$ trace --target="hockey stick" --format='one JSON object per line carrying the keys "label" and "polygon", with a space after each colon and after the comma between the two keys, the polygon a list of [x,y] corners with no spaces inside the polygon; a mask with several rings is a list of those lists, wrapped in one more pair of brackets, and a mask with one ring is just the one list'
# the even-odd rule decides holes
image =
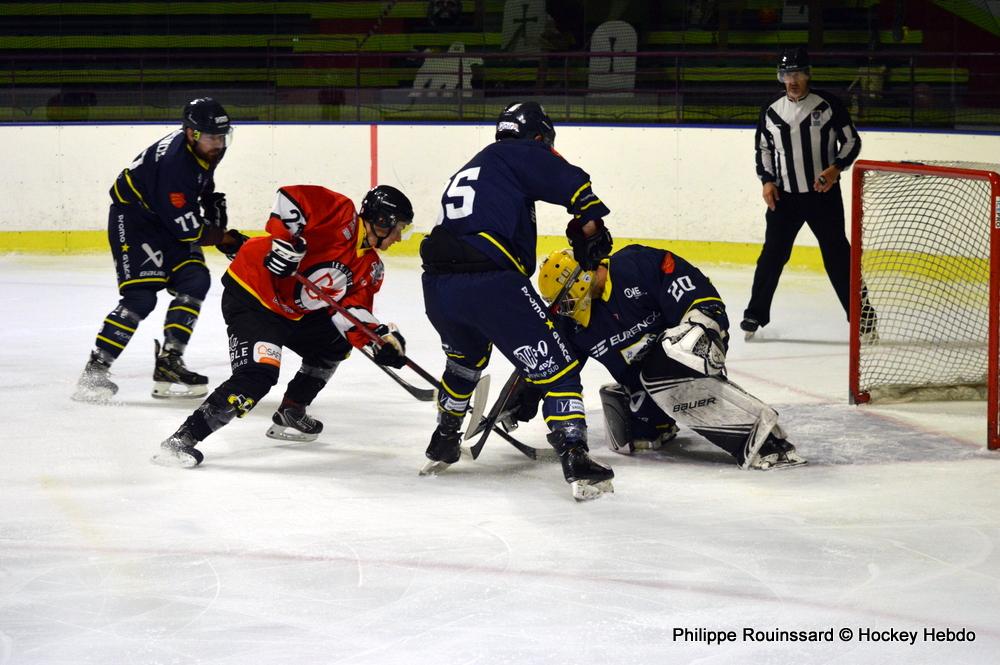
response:
{"label": "hockey stick", "polygon": [[[516,369],[505,384],[492,408],[467,438],[481,432],[480,439],[470,449],[473,459],[477,459],[483,448],[490,433],[495,430],[501,432],[496,423],[510,416],[510,412],[505,412],[504,407],[523,379]],[[579,276],[582,272],[582,268],[578,263],[567,280],[556,296],[550,309],[555,312]],[[513,446],[532,459],[538,459],[538,455],[544,453],[547,449],[538,449],[522,444]],[[502,436],[510,442],[509,436]],[[530,455],[524,448],[530,449]],[[505,430],[502,435],[508,435]]]}
{"label": "hockey stick", "polygon": [[[340,314],[380,349],[386,342],[368,326],[342,305],[320,289],[318,285],[296,271],[293,276],[315,296],[324,302],[332,309]],[[439,385],[437,379],[413,361],[404,355],[403,359],[405,366],[409,367],[429,383],[435,387]],[[384,370],[391,374],[396,375],[387,368],[378,365]],[[364,354],[368,357],[374,361],[374,357]],[[402,381],[394,376],[398,382]]]}
{"label": "hockey stick", "polygon": [[[401,377],[391,369],[382,365],[375,363],[377,367],[385,373],[411,395],[419,401],[427,402],[435,400],[435,389],[424,389],[414,386]],[[374,356],[370,350],[366,348],[361,350],[364,355],[374,362]]]}
{"label": "hockey stick", "polygon": [[[358,318],[349,312],[346,308],[320,289],[320,287],[297,271],[294,276],[301,284],[317,297],[325,302],[329,307],[342,315],[380,347],[385,342]],[[434,399],[434,390],[422,390],[411,385],[389,369],[375,363],[378,367],[388,374],[400,385],[420,401],[430,401]],[[420,366],[404,356],[404,363],[437,389],[441,389],[439,381]],[[498,426],[492,425],[503,437],[524,454],[535,460],[534,454],[529,454],[526,450],[535,450],[510,436]],[[364,352],[374,363],[374,356]],[[424,394],[429,394],[428,399],[421,399]],[[478,451],[473,458],[478,457]]]}

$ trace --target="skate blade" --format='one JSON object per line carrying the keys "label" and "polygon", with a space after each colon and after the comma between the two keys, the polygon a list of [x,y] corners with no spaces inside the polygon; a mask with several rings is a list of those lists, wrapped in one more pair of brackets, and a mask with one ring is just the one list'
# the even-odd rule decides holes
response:
{"label": "skate blade", "polygon": [[613,481],[609,479],[597,482],[586,480],[578,480],[571,483],[573,498],[579,502],[591,500],[599,498],[605,494],[609,494],[614,493]]}
{"label": "skate blade", "polygon": [[266,436],[273,439],[294,442],[310,442],[315,441],[318,437],[318,433],[308,433],[302,432],[294,428],[272,424],[266,433]]}
{"label": "skate blade", "polygon": [[439,461],[429,461],[419,472],[419,476],[436,476],[451,466],[451,463]]}
{"label": "skate blade", "polygon": [[755,335],[757,331],[744,331],[744,340],[746,341],[750,341]]}
{"label": "skate blade", "polygon": [[194,468],[198,466],[202,460],[188,453],[168,451],[161,451],[151,458],[152,463],[162,466],[174,468]]}
{"label": "skate blade", "polygon": [[183,399],[204,397],[208,392],[208,388],[207,384],[197,385],[193,385],[178,383],[156,381],[152,391],[152,397],[160,399],[170,399],[179,398]]}
{"label": "skate blade", "polygon": [[808,461],[796,455],[789,456],[785,458],[777,459],[776,456],[769,455],[750,467],[751,469],[764,471],[777,470],[783,470],[806,465]]}
{"label": "skate blade", "polygon": [[80,403],[101,404],[111,404],[117,391],[105,390],[79,389],[70,396],[72,400]]}

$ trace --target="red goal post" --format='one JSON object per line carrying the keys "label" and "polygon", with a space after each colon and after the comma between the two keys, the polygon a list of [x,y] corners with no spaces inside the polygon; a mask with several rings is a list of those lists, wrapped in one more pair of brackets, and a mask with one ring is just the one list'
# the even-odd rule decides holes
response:
{"label": "red goal post", "polygon": [[1000,173],[1000,165],[958,162],[940,163],[857,161],[853,168],[849,390],[852,403],[930,400],[986,399],[989,449],[1000,449],[1000,361]]}

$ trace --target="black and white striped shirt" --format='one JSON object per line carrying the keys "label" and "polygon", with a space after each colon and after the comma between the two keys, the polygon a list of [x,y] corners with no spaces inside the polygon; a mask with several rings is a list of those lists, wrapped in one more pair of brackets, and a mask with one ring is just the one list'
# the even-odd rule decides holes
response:
{"label": "black and white striped shirt", "polygon": [[782,191],[793,193],[811,192],[814,181],[820,173],[832,164],[843,170],[849,167],[857,157],[861,148],[861,140],[845,107],[834,95],[824,91],[810,89],[807,95],[799,101],[793,101],[785,93],[762,108],[756,132],[756,165],[757,175],[763,183],[775,182]]}

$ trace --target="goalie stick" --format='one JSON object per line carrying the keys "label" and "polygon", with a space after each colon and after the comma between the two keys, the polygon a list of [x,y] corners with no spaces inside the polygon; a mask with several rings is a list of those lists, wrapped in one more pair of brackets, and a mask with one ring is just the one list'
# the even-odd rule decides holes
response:
{"label": "goalie stick", "polygon": [[[488,413],[471,432],[466,434],[466,438],[470,438],[480,432],[480,438],[470,449],[473,459],[477,459],[483,448],[491,432],[496,431],[522,453],[532,459],[539,459],[549,457],[548,453],[550,449],[538,449],[524,444],[516,445],[512,442],[508,432],[499,427],[496,423],[508,421],[514,410],[505,410],[506,403],[516,390],[523,379],[516,369],[505,384],[493,406]],[[567,280],[554,299],[550,311],[556,312],[562,301],[583,270],[578,263]],[[551,450],[553,458],[556,451]]]}

